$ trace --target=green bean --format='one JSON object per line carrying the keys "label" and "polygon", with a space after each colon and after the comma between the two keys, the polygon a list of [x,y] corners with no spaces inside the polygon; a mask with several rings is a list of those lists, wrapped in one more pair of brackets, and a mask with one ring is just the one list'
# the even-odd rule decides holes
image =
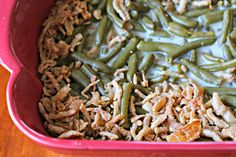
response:
{"label": "green bean", "polygon": [[144,28],[153,30],[155,26],[155,25],[149,17],[145,16],[143,16],[142,19],[142,24],[144,27]]}
{"label": "green bean", "polygon": [[170,53],[174,52],[178,47],[177,45],[170,43],[155,42],[149,41],[140,41],[138,45],[137,44],[137,49],[143,51],[147,52],[162,51]]}
{"label": "green bean", "polygon": [[209,71],[213,72],[218,71],[222,71],[232,67],[235,67],[236,65],[236,59],[231,59],[233,60],[229,60],[221,63],[211,64],[207,64],[202,66],[202,68],[207,69]]}
{"label": "green bean", "polygon": [[157,7],[162,7],[163,8],[162,4],[160,0],[144,0],[144,4],[145,2],[151,9],[155,9]]}
{"label": "green bean", "polygon": [[84,29],[84,27],[82,26],[77,26],[74,30],[72,34],[73,35],[71,35],[67,37],[66,37],[64,41],[68,44],[70,44],[77,34],[83,31]]}
{"label": "green bean", "polygon": [[224,12],[222,26],[222,31],[220,40],[220,44],[221,44],[225,43],[228,35],[232,26],[232,22],[233,18],[232,10],[228,9],[229,10],[225,10]]}
{"label": "green bean", "polygon": [[216,62],[221,63],[219,62],[224,62],[224,59],[223,59],[219,57],[217,57],[207,53],[203,53],[202,55],[204,58],[205,59],[208,61],[212,62]]}
{"label": "green bean", "polygon": [[236,28],[235,26],[232,32],[231,31],[230,37],[235,40],[236,38]]}
{"label": "green bean", "polygon": [[[86,75],[88,76],[86,77],[93,78],[91,77],[96,76],[97,79],[100,79],[100,76],[99,75],[93,68],[86,64],[83,64],[81,67],[81,71]],[[104,86],[104,84],[101,79],[97,84],[99,92],[103,95],[105,95]]]}
{"label": "green bean", "polygon": [[156,12],[162,23],[163,27],[167,27],[169,25],[169,21],[170,21],[168,17],[166,15],[163,7],[157,6],[157,8],[153,10]]}
{"label": "green bean", "polygon": [[95,37],[96,45],[98,45],[102,44],[109,29],[109,21],[108,17],[104,15],[101,20],[96,31]]}
{"label": "green bean", "polygon": [[236,88],[221,87],[204,87],[205,91],[209,94],[214,94],[212,93],[216,92],[221,95],[231,95],[236,96]]}
{"label": "green bean", "polygon": [[[77,96],[81,93],[78,91],[83,90],[84,86],[83,88],[80,84],[73,82],[70,84],[71,91],[72,92],[70,92],[72,96]],[[81,88],[81,89],[80,90],[80,88]]]}
{"label": "green bean", "polygon": [[71,76],[77,83],[81,84],[84,88],[88,86],[90,82],[89,78],[80,70],[78,69],[73,69],[72,72]]}
{"label": "green bean", "polygon": [[118,55],[116,60],[112,63],[112,67],[113,69],[117,69],[123,67],[126,63],[127,60],[132,53],[135,53],[137,44],[138,44],[139,40],[136,38],[132,38],[125,47],[125,48],[121,50],[121,51]]}
{"label": "green bean", "polygon": [[236,4],[236,0],[231,0],[231,4]]}
{"label": "green bean", "polygon": [[94,5],[99,5],[97,4],[101,3],[102,0],[91,0],[91,4]]}
{"label": "green bean", "polygon": [[196,17],[206,14],[212,11],[212,9],[205,8],[207,9],[198,9],[186,12],[185,15],[185,16],[193,18]]}
{"label": "green bean", "polygon": [[121,43],[116,44],[114,47],[110,49],[107,55],[103,58],[98,59],[98,61],[100,61],[106,63],[108,62],[114,57],[118,54],[124,45],[124,42],[119,42]]}
{"label": "green bean", "polygon": [[225,104],[233,108],[236,108],[236,96],[225,95],[221,95],[223,96],[220,96],[221,101]]}
{"label": "green bean", "polygon": [[107,9],[106,7],[108,16],[112,22],[116,25],[121,28],[123,28],[123,27],[125,23],[123,20],[122,20],[117,16],[115,11],[113,7],[113,3],[112,5],[113,0],[108,0],[107,5]]}
{"label": "green bean", "polygon": [[131,1],[132,0],[128,0],[126,3],[127,8],[129,8],[131,10],[135,10],[141,12],[147,12],[149,9],[147,7],[140,3]]}
{"label": "green bean", "polygon": [[211,83],[216,85],[220,85],[222,82],[222,78],[219,78],[205,70],[197,66],[189,61],[190,60],[185,59],[181,59],[181,63],[185,65],[189,70],[191,72],[200,79],[206,82]]}
{"label": "green bean", "polygon": [[100,77],[100,78],[104,84],[106,84],[112,81],[110,77],[109,76],[109,75],[103,73],[99,73]]}
{"label": "green bean", "polygon": [[221,11],[217,11],[211,12],[205,15],[201,16],[201,20],[202,20],[204,25],[207,26],[213,23],[220,21],[223,17],[223,15],[224,11],[220,10]]}
{"label": "green bean", "polygon": [[142,25],[134,21],[133,20],[132,24],[135,31],[141,32],[145,32],[145,30]]}
{"label": "green bean", "polygon": [[168,55],[168,61],[171,62],[178,57],[179,57],[193,49],[199,48],[200,47],[209,45],[213,44],[216,40],[216,38],[207,38],[205,39],[197,40],[186,44],[183,46],[176,49],[176,51]]}
{"label": "green bean", "polygon": [[155,57],[152,53],[148,53],[150,54],[145,55],[142,60],[139,67],[139,71],[142,71],[146,73],[150,68],[154,62],[155,58]]}
{"label": "green bean", "polygon": [[153,84],[160,83],[168,79],[168,76],[166,75],[162,75],[158,76],[155,77],[151,78],[150,79],[150,83]]}
{"label": "green bean", "polygon": [[89,58],[84,55],[80,53],[72,53],[71,55],[73,58],[91,66],[102,72],[107,73],[111,73],[114,71],[111,68],[102,62],[98,61],[94,59]]}
{"label": "green bean", "polygon": [[70,56],[65,56],[67,57],[62,57],[58,58],[57,62],[57,66],[61,66],[66,65],[68,66],[74,61],[72,57]]}
{"label": "green bean", "polygon": [[174,22],[175,22],[186,27],[191,28],[192,28],[198,25],[198,22],[193,20],[191,20],[188,18],[184,16],[176,15],[176,14],[172,12],[168,12],[168,13]]}
{"label": "green bean", "polygon": [[97,10],[104,10],[107,4],[108,0],[101,0],[101,3],[98,5]]}
{"label": "green bean", "polygon": [[192,64],[197,64],[197,54],[196,50],[192,50],[189,57],[190,62],[194,63]]}
{"label": "green bean", "polygon": [[174,22],[170,22],[168,27],[168,31],[178,36],[183,37],[189,37],[191,33],[190,31],[183,26],[179,24]]}
{"label": "green bean", "polygon": [[121,113],[124,117],[125,123],[124,127],[127,128],[129,123],[128,115],[129,103],[130,96],[132,91],[133,85],[132,83],[125,83],[127,82],[123,83],[123,88],[122,86],[123,91],[121,101]]}
{"label": "green bean", "polygon": [[233,59],[233,57],[229,47],[227,44],[224,44],[223,47],[223,54],[225,59],[228,60]]}
{"label": "green bean", "polygon": [[82,53],[84,47],[86,43],[86,41],[89,35],[88,32],[85,32],[83,35],[83,37],[81,41],[80,46],[79,44],[76,48],[76,52]]}
{"label": "green bean", "polygon": [[133,81],[133,77],[137,70],[138,62],[139,62],[138,57],[139,56],[135,53],[133,54],[129,57],[128,64],[128,69],[129,69],[126,75],[128,81],[131,82]]}
{"label": "green bean", "polygon": [[140,91],[144,94],[146,95],[150,94],[151,90],[149,90],[149,89],[142,86],[138,84],[137,84],[133,86],[135,87],[134,88],[139,90]]}
{"label": "green bean", "polygon": [[[168,67],[159,65],[154,65],[154,67],[152,67],[156,70],[154,71],[159,71],[163,72],[168,69],[166,68]],[[158,58],[159,60],[159,57]]]}
{"label": "green bean", "polygon": [[169,33],[163,30],[155,30],[155,31],[148,35],[158,37],[170,38],[171,36]]}
{"label": "green bean", "polygon": [[233,57],[236,58],[236,46],[232,38],[228,36],[227,38],[228,42],[228,45],[230,50]]}
{"label": "green bean", "polygon": [[200,32],[195,31],[191,32],[191,34],[190,38],[203,38],[216,37],[215,32],[211,31],[207,32]]}

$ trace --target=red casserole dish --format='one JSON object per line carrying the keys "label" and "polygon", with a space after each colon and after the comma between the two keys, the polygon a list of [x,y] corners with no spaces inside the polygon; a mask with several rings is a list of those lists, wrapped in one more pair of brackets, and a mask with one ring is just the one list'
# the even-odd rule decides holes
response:
{"label": "red casserole dish", "polygon": [[38,100],[41,98],[42,86],[37,74],[38,56],[37,45],[37,41],[41,28],[43,20],[47,17],[48,13],[54,2],[53,0],[1,0],[0,21],[0,26],[1,30],[0,37],[0,63],[4,66],[12,73],[8,84],[7,93],[7,102],[10,115],[16,126],[27,136],[34,141],[48,148],[65,153],[91,154],[102,151],[105,154],[107,150],[114,151],[114,154],[130,156],[139,156],[143,155],[148,156],[228,156],[233,156],[236,151],[236,142],[202,142],[180,143],[143,142],[111,141],[74,140],[68,140],[56,139],[48,136],[41,122],[37,107]]}

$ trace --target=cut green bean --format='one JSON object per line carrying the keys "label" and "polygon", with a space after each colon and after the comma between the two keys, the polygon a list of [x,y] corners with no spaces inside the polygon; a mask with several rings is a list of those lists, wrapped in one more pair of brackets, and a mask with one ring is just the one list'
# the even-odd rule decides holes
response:
{"label": "cut green bean", "polygon": [[235,40],[236,40],[236,28],[235,26],[233,30],[230,34],[230,37]]}
{"label": "cut green bean", "polygon": [[204,25],[207,26],[213,23],[220,21],[223,17],[223,15],[224,11],[220,10],[222,11],[217,11],[211,12],[205,15],[201,16],[201,20],[202,20]]}
{"label": "cut green bean", "polygon": [[161,76],[157,76],[150,79],[150,83],[153,84],[160,83],[168,79],[168,76],[164,75],[159,75]]}
{"label": "cut green bean", "polygon": [[221,44],[225,43],[228,35],[231,30],[232,26],[233,17],[232,10],[228,9],[229,10],[225,10],[224,12],[222,26],[222,31],[221,36],[219,41],[220,43]]}
{"label": "cut green bean", "polygon": [[215,32],[211,31],[207,32],[203,32],[193,31],[192,30],[190,38],[205,38],[216,37]]}
{"label": "cut green bean", "polygon": [[125,122],[124,126],[126,129],[129,125],[128,112],[129,107],[130,97],[132,91],[133,85],[132,83],[123,83],[123,88],[122,88],[123,90],[121,102],[121,115],[125,116],[124,117]]}
{"label": "cut green bean", "polygon": [[151,35],[149,36],[160,37],[167,38],[171,38],[171,35],[167,32],[163,30],[156,30],[148,35]]}
{"label": "cut green bean", "polygon": [[221,71],[225,70],[229,68],[236,67],[236,59],[231,59],[233,60],[229,60],[221,63],[213,64],[208,64],[201,66],[203,68],[208,70],[209,71],[213,72],[217,71]]}
{"label": "cut green bean", "polygon": [[141,32],[145,32],[145,31],[144,27],[140,24],[134,21],[133,20],[132,24],[134,28],[135,31]]}
{"label": "cut green bean", "polygon": [[196,50],[192,50],[189,57],[190,62],[194,63],[192,64],[197,64],[197,59],[198,61],[197,57],[197,53]]}
{"label": "cut green bean", "polygon": [[225,95],[221,95],[223,96],[220,96],[221,101],[225,104],[233,108],[236,108],[236,96]]}
{"label": "cut green bean", "polygon": [[135,10],[141,12],[147,12],[149,10],[148,7],[147,7],[140,3],[129,0],[127,0],[126,4],[127,8],[129,8],[131,10]]}
{"label": "cut green bean", "polygon": [[88,86],[90,82],[89,78],[80,70],[78,69],[73,69],[72,72],[71,76],[77,83],[81,84],[84,88]]}
{"label": "cut green bean", "polygon": [[148,41],[140,41],[137,46],[137,49],[141,51],[149,52],[160,51],[171,53],[175,51],[178,47],[177,45],[169,43],[156,42]]}
{"label": "cut green bean", "polygon": [[203,39],[194,41],[186,44],[184,46],[180,47],[177,49],[176,50],[176,51],[168,55],[168,61],[171,62],[175,59],[190,51],[190,50],[198,48],[203,46],[207,46],[213,44],[216,40],[216,38],[206,38],[208,39]]}
{"label": "cut green bean", "polygon": [[167,27],[168,26],[170,21],[168,17],[167,17],[163,7],[158,6],[156,9],[153,10],[156,12],[162,23],[163,27]]}
{"label": "cut green bean", "polygon": [[93,5],[97,5],[101,3],[102,0],[91,0],[91,4]]}
{"label": "cut green bean", "polygon": [[188,29],[183,26],[179,24],[174,22],[170,22],[168,27],[168,31],[178,36],[183,37],[189,37],[191,33]]}
{"label": "cut green bean", "polygon": [[141,62],[139,67],[139,71],[145,72],[146,73],[150,68],[154,62],[155,58],[155,57],[151,52],[150,54],[146,54],[143,58]]}
{"label": "cut green bean", "polygon": [[119,42],[121,43],[116,44],[113,48],[109,49],[109,51],[107,55],[103,58],[98,59],[98,61],[100,61],[106,63],[108,62],[114,57],[118,54],[123,47],[124,46],[124,42]]}
{"label": "cut green bean", "polygon": [[121,28],[123,28],[123,27],[125,23],[124,21],[119,18],[116,14],[115,10],[114,10],[112,2],[114,1],[112,0],[108,0],[107,5],[107,12],[108,16],[112,22],[116,25]]}
{"label": "cut green bean", "polygon": [[189,11],[185,13],[185,16],[193,18],[195,17],[199,17],[200,16],[211,12],[213,10],[211,9],[208,8],[204,9],[198,9]]}
{"label": "cut green bean", "polygon": [[150,8],[155,9],[157,7],[162,7],[163,8],[162,4],[160,0],[144,0],[144,1]]}
{"label": "cut green bean", "polygon": [[227,38],[228,42],[228,45],[230,50],[233,57],[236,58],[236,46],[232,38],[228,36]]}
{"label": "cut green bean", "polygon": [[171,12],[167,13],[169,14],[173,21],[186,27],[191,28],[192,28],[198,25],[198,22],[190,19],[184,16],[176,15],[175,13]]}
{"label": "cut green bean", "polygon": [[137,44],[138,44],[139,40],[136,38],[132,38],[125,47],[125,48],[121,50],[121,51],[118,55],[116,60],[112,63],[112,67],[113,69],[117,69],[123,67],[126,63],[126,62],[131,54],[134,53],[135,53]]}
{"label": "cut green bean", "polygon": [[205,59],[208,61],[212,62],[216,62],[221,63],[219,62],[224,62],[224,59],[223,59],[219,57],[217,57],[207,53],[203,53],[202,55],[204,58]]}
{"label": "cut green bean", "polygon": [[233,57],[229,47],[227,44],[224,44],[222,49],[223,53],[222,51],[224,59],[227,60],[233,59]]}
{"label": "cut green bean", "polygon": [[155,25],[149,17],[145,16],[143,16],[142,19],[142,24],[144,27],[144,28],[152,30],[154,29]]}
{"label": "cut green bean", "polygon": [[221,87],[204,87],[204,88],[208,94],[214,94],[212,93],[216,92],[221,95],[231,95],[236,96],[236,88]]}
{"label": "cut green bean", "polygon": [[126,75],[128,81],[131,82],[133,81],[133,77],[137,70],[138,62],[139,62],[138,57],[139,56],[135,53],[133,54],[129,57],[128,64],[128,69],[129,69]]}
{"label": "cut green bean", "polygon": [[107,4],[107,1],[109,0],[101,0],[101,3],[98,5],[97,10],[102,10],[102,12],[105,8]]}
{"label": "cut green bean", "polygon": [[146,95],[150,94],[151,90],[149,90],[149,89],[142,86],[138,84],[137,84],[133,86],[135,87],[134,88],[139,90],[140,91],[144,94]]}
{"label": "cut green bean", "polygon": [[108,22],[109,24],[109,20],[107,16],[103,16],[100,22],[96,31],[95,37],[96,43],[96,45],[98,45],[102,44],[105,38],[106,34],[107,33],[109,29],[108,26],[109,28]]}
{"label": "cut green bean", "polygon": [[78,60],[85,64],[87,64],[93,67],[102,72],[107,73],[111,73],[114,71],[111,68],[102,62],[98,61],[94,59],[89,58],[84,55],[80,53],[72,53],[71,56],[76,60]]}
{"label": "cut green bean", "polygon": [[[100,76],[99,75],[93,68],[86,64],[83,64],[81,67],[81,71],[89,78],[91,79],[93,76],[96,76],[97,79],[100,79]],[[105,95],[104,84],[101,79],[97,84],[98,88],[98,91],[103,95]]]}
{"label": "cut green bean", "polygon": [[185,65],[189,70],[192,73],[200,79],[206,82],[211,83],[216,85],[220,85],[222,83],[223,79],[221,78],[219,78],[216,76],[201,68],[190,62],[189,60],[185,59],[181,59],[181,63]]}

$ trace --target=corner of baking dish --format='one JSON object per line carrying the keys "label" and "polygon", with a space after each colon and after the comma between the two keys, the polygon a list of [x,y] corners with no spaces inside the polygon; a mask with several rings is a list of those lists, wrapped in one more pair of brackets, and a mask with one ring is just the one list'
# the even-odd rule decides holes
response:
{"label": "corner of baking dish", "polygon": [[18,128],[27,136],[31,139],[38,143],[43,145],[49,147],[56,149],[81,150],[236,150],[236,142],[202,142],[180,143],[154,142],[140,142],[118,141],[102,141],[80,140],[67,140],[57,139],[50,137],[46,136],[36,132],[28,127],[22,122],[17,113],[14,104],[13,95],[14,85],[17,78],[21,71],[21,66],[18,62],[11,47],[10,39],[9,35],[10,27],[10,22],[12,11],[15,5],[16,0],[5,0],[5,2],[1,3],[0,20],[0,26],[1,30],[0,37],[0,62],[11,74],[7,88],[7,102],[9,113],[13,121]]}

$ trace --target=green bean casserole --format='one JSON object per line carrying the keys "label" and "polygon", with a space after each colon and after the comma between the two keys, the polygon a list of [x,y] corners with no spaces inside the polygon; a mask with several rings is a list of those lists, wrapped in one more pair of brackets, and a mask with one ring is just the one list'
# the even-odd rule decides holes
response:
{"label": "green bean casserole", "polygon": [[92,0],[57,0],[44,24],[38,43],[40,55],[40,63],[38,69],[43,86],[43,93],[38,105],[39,111],[45,128],[51,136],[59,138],[102,140],[118,140],[183,142],[202,141],[236,141],[236,26],[235,22],[236,12],[236,0]]}

